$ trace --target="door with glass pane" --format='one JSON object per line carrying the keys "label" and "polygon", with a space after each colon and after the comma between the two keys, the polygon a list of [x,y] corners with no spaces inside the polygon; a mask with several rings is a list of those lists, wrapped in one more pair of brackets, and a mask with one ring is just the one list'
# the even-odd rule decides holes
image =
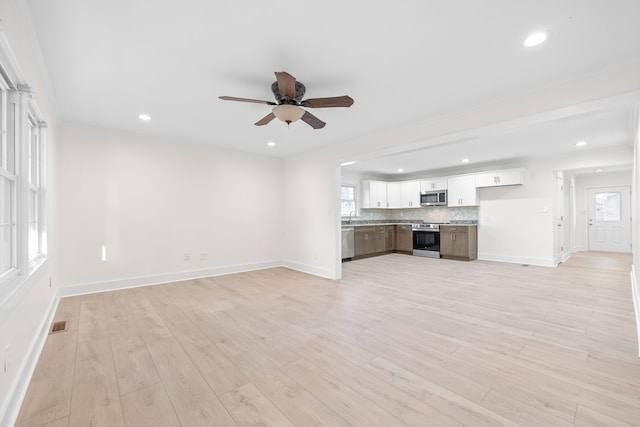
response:
{"label": "door with glass pane", "polygon": [[631,252],[630,187],[612,187],[592,188],[587,191],[588,203],[588,250],[593,251],[622,252]]}

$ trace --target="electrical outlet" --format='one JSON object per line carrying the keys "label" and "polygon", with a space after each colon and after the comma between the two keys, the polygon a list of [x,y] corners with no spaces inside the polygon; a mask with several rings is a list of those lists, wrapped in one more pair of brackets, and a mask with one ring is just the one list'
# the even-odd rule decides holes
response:
{"label": "electrical outlet", "polygon": [[200,255],[200,259],[201,261],[208,260],[208,253],[201,253]]}
{"label": "electrical outlet", "polygon": [[190,261],[191,259],[191,254],[189,253],[185,253],[184,256],[184,261]]}

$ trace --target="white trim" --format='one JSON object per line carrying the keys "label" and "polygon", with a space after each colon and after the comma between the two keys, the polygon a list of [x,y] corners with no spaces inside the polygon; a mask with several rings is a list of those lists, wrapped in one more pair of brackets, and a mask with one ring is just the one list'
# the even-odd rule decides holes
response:
{"label": "white trim", "polygon": [[531,265],[534,266],[553,267],[558,266],[554,259],[527,258],[521,257],[514,257],[501,255],[487,254],[478,254],[478,260],[510,263]]}
{"label": "white trim", "polygon": [[58,297],[64,297],[111,291],[139,287],[156,285],[208,277],[246,272],[278,267],[282,267],[283,263],[279,261],[272,261],[260,263],[212,268],[211,269],[197,270],[157,275],[124,279],[101,282],[97,282],[68,286],[59,288],[58,293]]}
{"label": "white trim", "polygon": [[636,324],[636,328],[638,348],[638,355],[640,358],[640,289],[638,286],[637,277],[635,273],[635,269],[632,263],[631,274],[630,272],[631,278],[632,295],[633,299]]}
{"label": "white trim", "polygon": [[5,402],[0,411],[2,418],[0,418],[0,427],[9,427],[14,426],[35,369],[49,332],[49,327],[54,317],[60,297],[56,296],[51,301],[46,314],[43,318],[40,325],[38,334],[32,342],[30,349],[26,354],[27,355],[17,372],[16,376],[8,394],[9,398]]}
{"label": "white trim", "polygon": [[334,276],[336,273],[328,269],[321,268],[305,264],[298,263],[289,261],[285,261],[281,266],[294,270],[313,275],[332,280],[336,279]]}
{"label": "white trim", "polygon": [[569,252],[562,252],[564,253],[560,254],[556,257],[554,259],[555,264],[557,265],[566,261],[571,258],[571,253]]}

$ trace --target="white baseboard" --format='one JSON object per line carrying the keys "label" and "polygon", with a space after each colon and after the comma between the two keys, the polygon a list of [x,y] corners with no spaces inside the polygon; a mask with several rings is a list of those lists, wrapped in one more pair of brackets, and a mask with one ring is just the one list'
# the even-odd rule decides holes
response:
{"label": "white baseboard", "polygon": [[294,262],[290,261],[284,261],[282,265],[287,268],[309,274],[329,279],[335,279],[334,274],[331,270],[316,267],[304,264]]}
{"label": "white baseboard", "polygon": [[636,277],[634,265],[632,263],[631,276],[631,281],[632,293],[636,323],[636,328],[638,348],[638,355],[640,358],[640,289],[638,286],[637,275]]}
{"label": "white baseboard", "polygon": [[59,297],[55,296],[51,301],[46,314],[43,318],[39,328],[39,332],[33,341],[28,355],[23,361],[18,371],[18,373],[9,393],[9,398],[6,403],[5,407],[0,410],[0,427],[9,427],[14,426],[34,372],[40,355],[44,346],[49,330],[57,309]]}
{"label": "white baseboard", "polygon": [[537,266],[551,267],[555,267],[557,264],[554,259],[541,259],[535,258],[513,257],[501,255],[489,254],[478,254],[478,260],[488,261],[503,262],[508,263],[523,264]]}
{"label": "white baseboard", "polygon": [[58,289],[58,297],[63,297],[118,290],[139,287],[163,284],[208,277],[239,273],[284,266],[282,261],[272,261],[268,262],[240,265],[229,266],[207,269],[157,275],[100,282],[89,283],[64,287]]}
{"label": "white baseboard", "polygon": [[565,262],[571,257],[572,253],[568,252],[564,252],[566,253],[560,254],[554,258],[554,262],[556,266],[561,263]]}

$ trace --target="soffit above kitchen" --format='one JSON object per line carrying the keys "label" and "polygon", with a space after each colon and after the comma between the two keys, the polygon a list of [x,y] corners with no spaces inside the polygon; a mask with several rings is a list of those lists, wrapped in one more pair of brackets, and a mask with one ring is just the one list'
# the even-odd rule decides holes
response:
{"label": "soffit above kitchen", "polygon": [[[475,168],[529,161],[535,159],[552,159],[556,157],[581,155],[586,152],[601,152],[625,146],[632,151],[635,125],[634,116],[637,112],[633,108],[625,107],[616,107],[544,121],[540,123],[522,124],[512,129],[482,132],[473,136],[448,139],[442,143],[430,144],[427,140],[423,146],[393,154],[385,154],[381,156],[370,155],[344,166],[345,170],[364,175],[383,177],[390,180],[396,180],[416,174],[428,174],[436,171],[461,172]],[[633,158],[629,157],[628,164],[618,165],[616,170],[631,170]],[[591,169],[580,172],[588,173]],[[607,171],[614,170],[608,166]]]}
{"label": "soffit above kitchen", "polygon": [[[314,2],[297,0],[225,2],[194,0],[189,2],[65,0],[26,0],[23,12],[26,22],[31,21],[60,122],[144,135],[158,139],[205,145],[279,157],[291,156],[393,130],[484,105],[640,61],[640,2],[635,0],[591,1],[580,0],[524,2],[446,2],[413,0],[362,4],[336,1]],[[252,124],[271,110],[262,104],[226,103],[217,96],[226,95],[270,100],[273,71],[289,71],[308,86],[307,98],[348,94],[356,101],[350,109],[322,109],[326,128],[315,130],[299,122],[288,127],[278,120],[259,128]],[[534,31],[546,31],[549,40],[533,48],[523,47],[523,40]],[[139,120],[140,113],[148,114],[152,120]]]}

